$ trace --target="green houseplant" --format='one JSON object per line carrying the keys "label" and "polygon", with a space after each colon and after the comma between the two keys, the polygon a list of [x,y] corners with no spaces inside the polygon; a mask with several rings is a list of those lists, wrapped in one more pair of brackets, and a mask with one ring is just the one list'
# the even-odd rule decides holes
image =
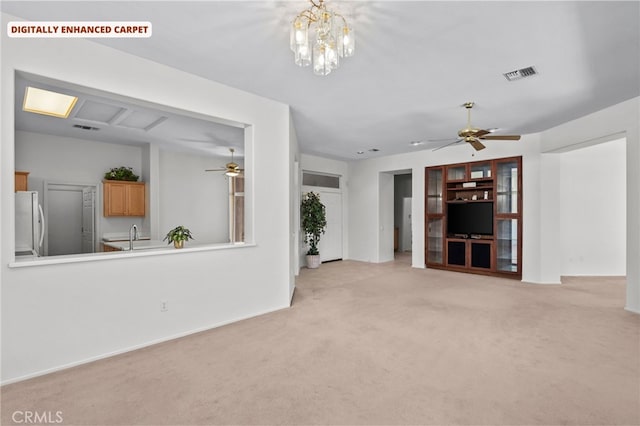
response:
{"label": "green houseplant", "polygon": [[104,176],[105,180],[136,181],[140,177],[134,173],[132,167],[120,166],[122,167],[113,168],[106,172]]}
{"label": "green houseplant", "polygon": [[184,242],[195,238],[193,238],[190,230],[181,225],[176,227],[169,231],[163,240],[167,240],[169,245],[173,242],[175,248],[183,248]]}
{"label": "green houseplant", "polygon": [[310,268],[317,268],[320,263],[320,258],[318,249],[318,245],[321,235],[325,233],[326,223],[326,211],[325,207],[320,200],[319,195],[313,192],[309,192],[304,195],[301,204],[301,225],[305,235],[304,242],[310,245],[307,254],[307,266]]}

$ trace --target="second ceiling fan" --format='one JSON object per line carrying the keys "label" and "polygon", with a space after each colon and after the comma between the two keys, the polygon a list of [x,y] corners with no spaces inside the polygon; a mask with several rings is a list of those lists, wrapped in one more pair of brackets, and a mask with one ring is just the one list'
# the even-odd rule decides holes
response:
{"label": "second ceiling fan", "polygon": [[434,151],[463,141],[468,143],[477,151],[484,149],[485,145],[481,143],[481,140],[518,140],[522,137],[519,135],[492,135],[492,130],[488,130],[472,127],[471,122],[471,110],[474,106],[474,102],[467,102],[462,105],[467,109],[468,115],[467,126],[464,128],[458,131],[458,135],[459,139],[434,149]]}
{"label": "second ceiling fan", "polygon": [[206,169],[205,172],[216,171],[223,171],[227,176],[231,177],[235,177],[241,175],[244,170],[238,164],[234,162],[234,155],[235,149],[229,147],[229,151],[231,152],[231,161],[226,164],[224,168],[212,169]]}

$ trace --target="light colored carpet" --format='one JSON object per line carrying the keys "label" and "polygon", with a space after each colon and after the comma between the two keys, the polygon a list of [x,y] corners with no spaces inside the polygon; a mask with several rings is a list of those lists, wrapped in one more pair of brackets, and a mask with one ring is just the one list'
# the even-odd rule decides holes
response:
{"label": "light colored carpet", "polygon": [[317,270],[301,270],[292,308],[2,388],[2,425],[10,425],[13,410],[62,411],[65,425],[210,424],[406,424],[577,425],[640,424],[640,317],[624,310],[624,280],[619,278],[567,278],[562,286],[537,286],[510,280],[441,271],[411,269],[406,255],[400,261],[377,265],[348,261],[325,264]]}

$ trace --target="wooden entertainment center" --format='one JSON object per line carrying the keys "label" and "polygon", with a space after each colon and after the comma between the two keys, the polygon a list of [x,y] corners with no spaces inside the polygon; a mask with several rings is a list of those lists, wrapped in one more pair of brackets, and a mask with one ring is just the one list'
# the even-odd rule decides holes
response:
{"label": "wooden entertainment center", "polygon": [[522,156],[437,166],[425,168],[425,261],[427,267],[521,279],[522,273]]}

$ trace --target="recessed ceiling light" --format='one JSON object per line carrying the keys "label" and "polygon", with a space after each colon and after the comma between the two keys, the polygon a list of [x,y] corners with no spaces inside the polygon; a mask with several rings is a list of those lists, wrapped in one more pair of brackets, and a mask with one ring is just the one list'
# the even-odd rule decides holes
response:
{"label": "recessed ceiling light", "polygon": [[77,97],[66,95],[59,93],[27,86],[25,94],[23,106],[24,111],[29,112],[52,116],[60,118],[67,118],[77,101]]}
{"label": "recessed ceiling light", "polygon": [[413,141],[409,143],[411,144],[409,145],[416,146],[422,145],[425,143],[422,141]]}
{"label": "recessed ceiling light", "polygon": [[380,150],[376,148],[372,148],[367,151],[371,152],[379,152]]}
{"label": "recessed ceiling light", "polygon": [[360,154],[364,154],[364,151],[357,151],[357,154],[362,155]]}

